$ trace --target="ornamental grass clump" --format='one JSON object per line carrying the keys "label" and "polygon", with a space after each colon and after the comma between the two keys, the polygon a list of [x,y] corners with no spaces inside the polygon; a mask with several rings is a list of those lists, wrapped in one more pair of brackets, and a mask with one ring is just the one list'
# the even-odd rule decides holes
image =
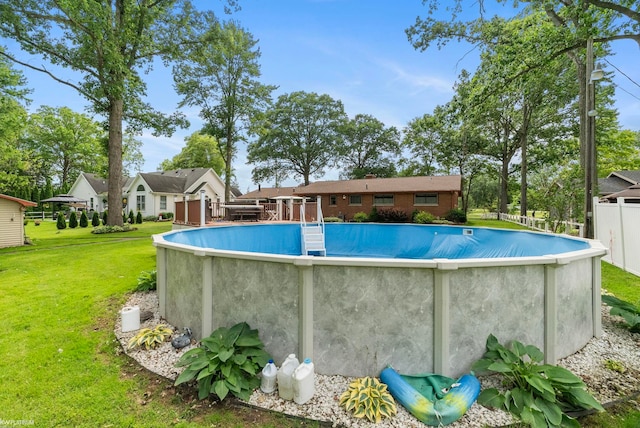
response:
{"label": "ornamental grass clump", "polygon": [[216,395],[221,401],[225,399],[229,392],[247,402],[251,394],[260,384],[258,374],[271,358],[264,348],[263,342],[261,341],[257,330],[252,330],[247,323],[242,322],[230,328],[220,327],[208,337],[201,340],[200,347],[187,351],[176,364],[176,367],[185,367],[184,371],[179,375],[175,382],[176,386],[195,379],[198,384],[198,399],[203,399],[212,394]]}
{"label": "ornamental grass clump", "polygon": [[360,418],[366,417],[369,421],[376,423],[380,423],[383,417],[390,418],[396,415],[397,411],[395,401],[387,389],[387,385],[374,378],[367,377],[357,379],[350,383],[349,388],[341,395],[339,405],[344,407],[348,411],[352,411],[355,417]]}
{"label": "ornamental grass clump", "polygon": [[486,344],[486,351],[482,358],[471,366],[476,373],[500,373],[504,378],[504,385],[507,389],[503,392],[493,388],[483,390],[478,397],[478,403],[486,407],[497,408],[508,412],[522,422],[534,428],[559,427],[580,427],[579,422],[566,413],[592,409],[603,411],[603,407],[586,390],[586,386],[581,379],[565,368],[548,364],[539,364],[544,358],[543,353],[533,345],[525,345],[513,340],[508,348],[500,344],[495,336],[489,335]]}

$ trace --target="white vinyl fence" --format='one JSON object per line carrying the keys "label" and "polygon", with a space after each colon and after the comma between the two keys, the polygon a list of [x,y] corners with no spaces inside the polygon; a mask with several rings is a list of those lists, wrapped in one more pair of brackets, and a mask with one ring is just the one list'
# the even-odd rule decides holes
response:
{"label": "white vinyl fence", "polygon": [[584,225],[581,223],[569,221],[560,221],[550,222],[544,218],[537,218],[503,213],[499,213],[499,219],[505,221],[522,224],[530,229],[550,233],[565,233],[570,235],[584,237]]}
{"label": "white vinyl fence", "polygon": [[595,236],[609,251],[602,259],[631,273],[640,276],[640,204],[625,203],[621,197],[617,203],[599,203],[595,197],[594,201],[595,227]]}

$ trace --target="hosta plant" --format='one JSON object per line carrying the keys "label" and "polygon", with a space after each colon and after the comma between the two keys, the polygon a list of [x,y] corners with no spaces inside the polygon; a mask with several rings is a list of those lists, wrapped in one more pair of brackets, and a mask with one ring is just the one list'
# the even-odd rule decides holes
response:
{"label": "hosta plant", "polygon": [[602,301],[611,307],[610,314],[620,316],[624,319],[631,332],[640,333],[640,308],[630,303],[617,298],[617,297],[610,295],[602,295]]}
{"label": "hosta plant", "polygon": [[213,332],[209,337],[202,339],[199,347],[186,352],[175,365],[186,369],[176,379],[175,386],[195,379],[198,384],[198,395],[201,400],[214,393],[221,401],[230,393],[247,402],[254,389],[260,385],[258,374],[271,358],[266,351],[257,331],[250,328],[248,324],[243,322],[228,328],[221,327]]}
{"label": "hosta plant", "polygon": [[173,334],[173,331],[164,324],[160,324],[153,328],[154,329],[146,328],[140,329],[138,333],[133,337],[130,340],[128,344],[129,349],[133,348],[137,346],[141,347],[143,346],[147,349],[151,349],[162,343]]}
{"label": "hosta plant", "polygon": [[502,374],[506,390],[502,392],[495,388],[484,389],[478,397],[478,403],[487,407],[498,408],[508,412],[525,424],[534,427],[580,427],[579,423],[566,412],[591,409],[603,410],[602,406],[586,391],[586,386],[582,380],[567,369],[549,364],[540,364],[543,360],[543,353],[533,345],[524,345],[517,341],[512,341],[509,347],[501,345],[494,335],[489,335],[486,344],[486,352],[482,358],[473,364],[472,368],[476,373],[489,372]]}
{"label": "hosta plant", "polygon": [[379,423],[383,417],[392,418],[397,412],[395,401],[387,389],[387,385],[374,378],[368,377],[363,378],[359,378],[351,382],[347,390],[341,395],[339,405],[344,406],[347,411],[352,411],[355,417],[360,418],[366,417],[370,422]]}
{"label": "hosta plant", "polygon": [[136,291],[147,291],[156,290],[157,284],[157,270],[152,270],[150,271],[142,271],[137,279],[137,284]]}

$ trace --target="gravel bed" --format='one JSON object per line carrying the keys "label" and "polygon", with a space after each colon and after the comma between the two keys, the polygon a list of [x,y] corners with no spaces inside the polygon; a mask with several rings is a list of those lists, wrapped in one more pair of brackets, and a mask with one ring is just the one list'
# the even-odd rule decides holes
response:
{"label": "gravel bed", "polygon": [[[600,338],[594,338],[580,351],[559,361],[558,365],[563,366],[582,378],[590,391],[598,401],[604,404],[626,397],[640,390],[640,335],[631,333],[620,325],[620,320],[608,314],[609,308],[603,305],[602,312],[603,333]],[[315,374],[315,396],[303,405],[280,399],[277,394],[264,394],[258,389],[251,396],[248,404],[258,407],[299,417],[328,422],[335,427],[383,427],[422,428],[426,426],[410,414],[399,404],[397,416],[375,424],[354,417],[338,405],[339,396],[346,390],[353,378],[336,375],[331,376]],[[183,353],[197,346],[194,340],[190,346],[176,351],[168,341],[153,350],[127,349],[127,343],[137,332],[122,333],[119,315],[115,324],[115,334],[125,352],[145,368],[173,381],[182,371],[174,365]],[[475,403],[462,418],[449,426],[455,428],[464,427],[475,428],[504,426],[514,422],[507,412],[488,409]],[[124,306],[139,306],[141,311],[152,311],[153,317],[141,324],[141,328],[155,326],[161,323],[168,324],[158,316],[158,302],[156,293],[134,293]],[[481,376],[482,389],[500,386],[500,379],[495,376]],[[607,368],[607,361],[621,365],[622,370],[618,371]],[[174,330],[173,338],[183,333],[172,326],[168,326]]]}

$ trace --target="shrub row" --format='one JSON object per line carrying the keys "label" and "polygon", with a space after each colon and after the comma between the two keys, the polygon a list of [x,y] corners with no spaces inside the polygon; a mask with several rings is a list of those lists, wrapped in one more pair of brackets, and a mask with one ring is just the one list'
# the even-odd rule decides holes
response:
{"label": "shrub row", "polygon": [[358,222],[398,223],[412,222],[418,224],[449,224],[454,223],[459,224],[466,223],[467,219],[464,211],[460,209],[452,209],[441,219],[426,211],[414,211],[410,218],[404,210],[394,208],[381,209],[373,208],[368,216],[365,212],[359,212],[354,214],[353,221]]}

